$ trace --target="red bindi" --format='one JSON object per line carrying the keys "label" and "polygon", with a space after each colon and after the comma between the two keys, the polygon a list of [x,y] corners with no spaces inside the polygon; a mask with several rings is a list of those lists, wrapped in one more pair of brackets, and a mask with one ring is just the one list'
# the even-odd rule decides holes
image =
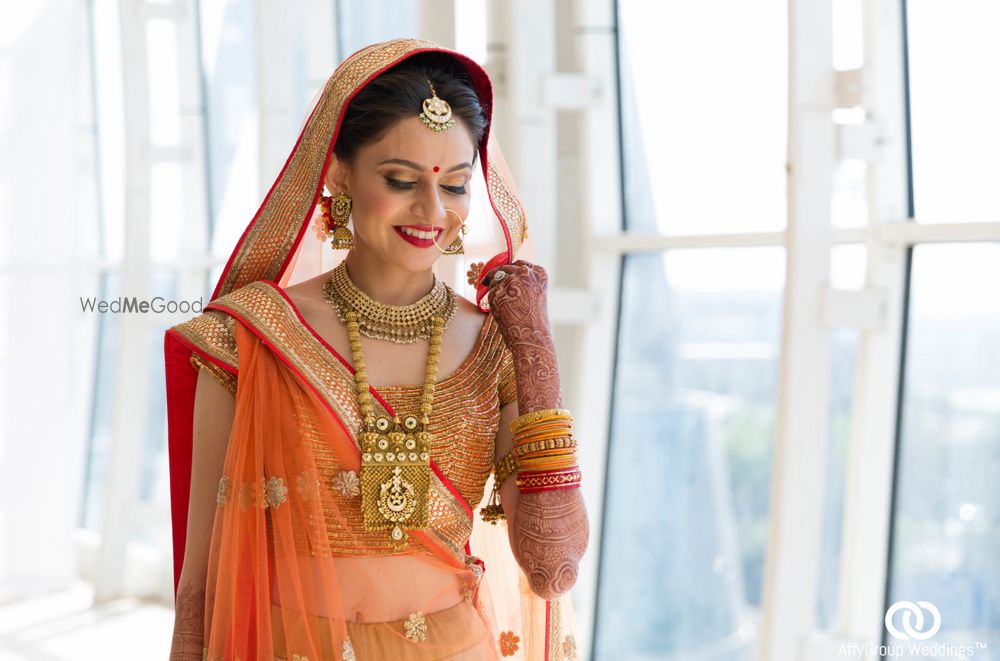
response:
{"label": "red bindi", "polygon": [[439,170],[439,166],[434,165],[433,170],[434,172],[438,172]]}

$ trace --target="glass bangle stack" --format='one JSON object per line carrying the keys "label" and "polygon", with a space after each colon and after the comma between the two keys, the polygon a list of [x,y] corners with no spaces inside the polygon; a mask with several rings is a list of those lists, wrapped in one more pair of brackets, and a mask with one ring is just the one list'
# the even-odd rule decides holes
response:
{"label": "glass bangle stack", "polygon": [[521,415],[511,423],[510,429],[514,436],[514,450],[495,465],[493,489],[489,501],[481,510],[481,519],[495,525],[506,518],[499,497],[499,488],[510,475],[517,473],[517,483],[520,493],[527,493],[579,488],[582,476],[576,458],[576,442],[572,435],[572,417],[569,411],[564,409],[543,409]]}
{"label": "glass bangle stack", "polygon": [[541,409],[520,416],[512,422],[510,428],[514,436],[514,455],[517,466],[517,485],[521,493],[527,493],[579,488],[582,476],[576,458],[576,442],[572,435],[572,417],[569,411],[564,409]]}

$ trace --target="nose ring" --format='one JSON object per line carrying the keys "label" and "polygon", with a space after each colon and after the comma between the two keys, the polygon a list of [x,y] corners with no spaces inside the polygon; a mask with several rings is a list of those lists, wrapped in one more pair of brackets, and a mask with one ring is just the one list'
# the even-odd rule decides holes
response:
{"label": "nose ring", "polygon": [[[445,208],[446,213],[449,212],[455,214],[459,221],[459,232],[463,240],[467,232],[466,230],[464,221],[460,215],[455,211],[449,208]],[[432,240],[436,248],[443,254],[452,254],[454,253],[449,253],[447,249],[443,249],[437,244],[436,240],[432,235]]]}
{"label": "nose ring", "polygon": [[464,220],[461,217],[457,212],[449,208],[445,208],[446,212],[453,213],[459,221],[460,227],[460,232],[464,238],[466,232]]}

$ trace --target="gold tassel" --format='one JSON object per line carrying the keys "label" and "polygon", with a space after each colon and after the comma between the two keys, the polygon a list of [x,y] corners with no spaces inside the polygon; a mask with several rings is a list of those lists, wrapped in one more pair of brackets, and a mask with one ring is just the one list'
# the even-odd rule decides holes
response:
{"label": "gold tassel", "polygon": [[500,501],[500,487],[508,477],[517,471],[517,460],[512,451],[494,466],[494,479],[492,492],[487,504],[481,508],[480,517],[485,521],[495,525],[502,520],[506,520],[506,516]]}
{"label": "gold tassel", "polygon": [[480,513],[481,517],[484,521],[495,525],[502,520],[506,520],[505,511],[500,503],[498,482],[494,474],[494,483],[490,498],[487,505],[483,506]]}

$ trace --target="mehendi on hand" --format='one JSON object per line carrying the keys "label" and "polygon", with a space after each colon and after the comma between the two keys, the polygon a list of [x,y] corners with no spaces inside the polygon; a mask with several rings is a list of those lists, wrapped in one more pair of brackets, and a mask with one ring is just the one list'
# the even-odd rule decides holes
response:
{"label": "mehendi on hand", "polygon": [[589,522],[580,489],[546,492],[524,493],[519,496],[513,531],[513,549],[516,559],[525,572],[533,591],[544,599],[552,599],[568,591],[576,583],[579,562],[587,548],[589,539]]}
{"label": "mehendi on hand", "polygon": [[175,622],[171,649],[169,657],[170,661],[202,661],[204,645],[205,589],[188,580],[178,592],[175,604]]}

